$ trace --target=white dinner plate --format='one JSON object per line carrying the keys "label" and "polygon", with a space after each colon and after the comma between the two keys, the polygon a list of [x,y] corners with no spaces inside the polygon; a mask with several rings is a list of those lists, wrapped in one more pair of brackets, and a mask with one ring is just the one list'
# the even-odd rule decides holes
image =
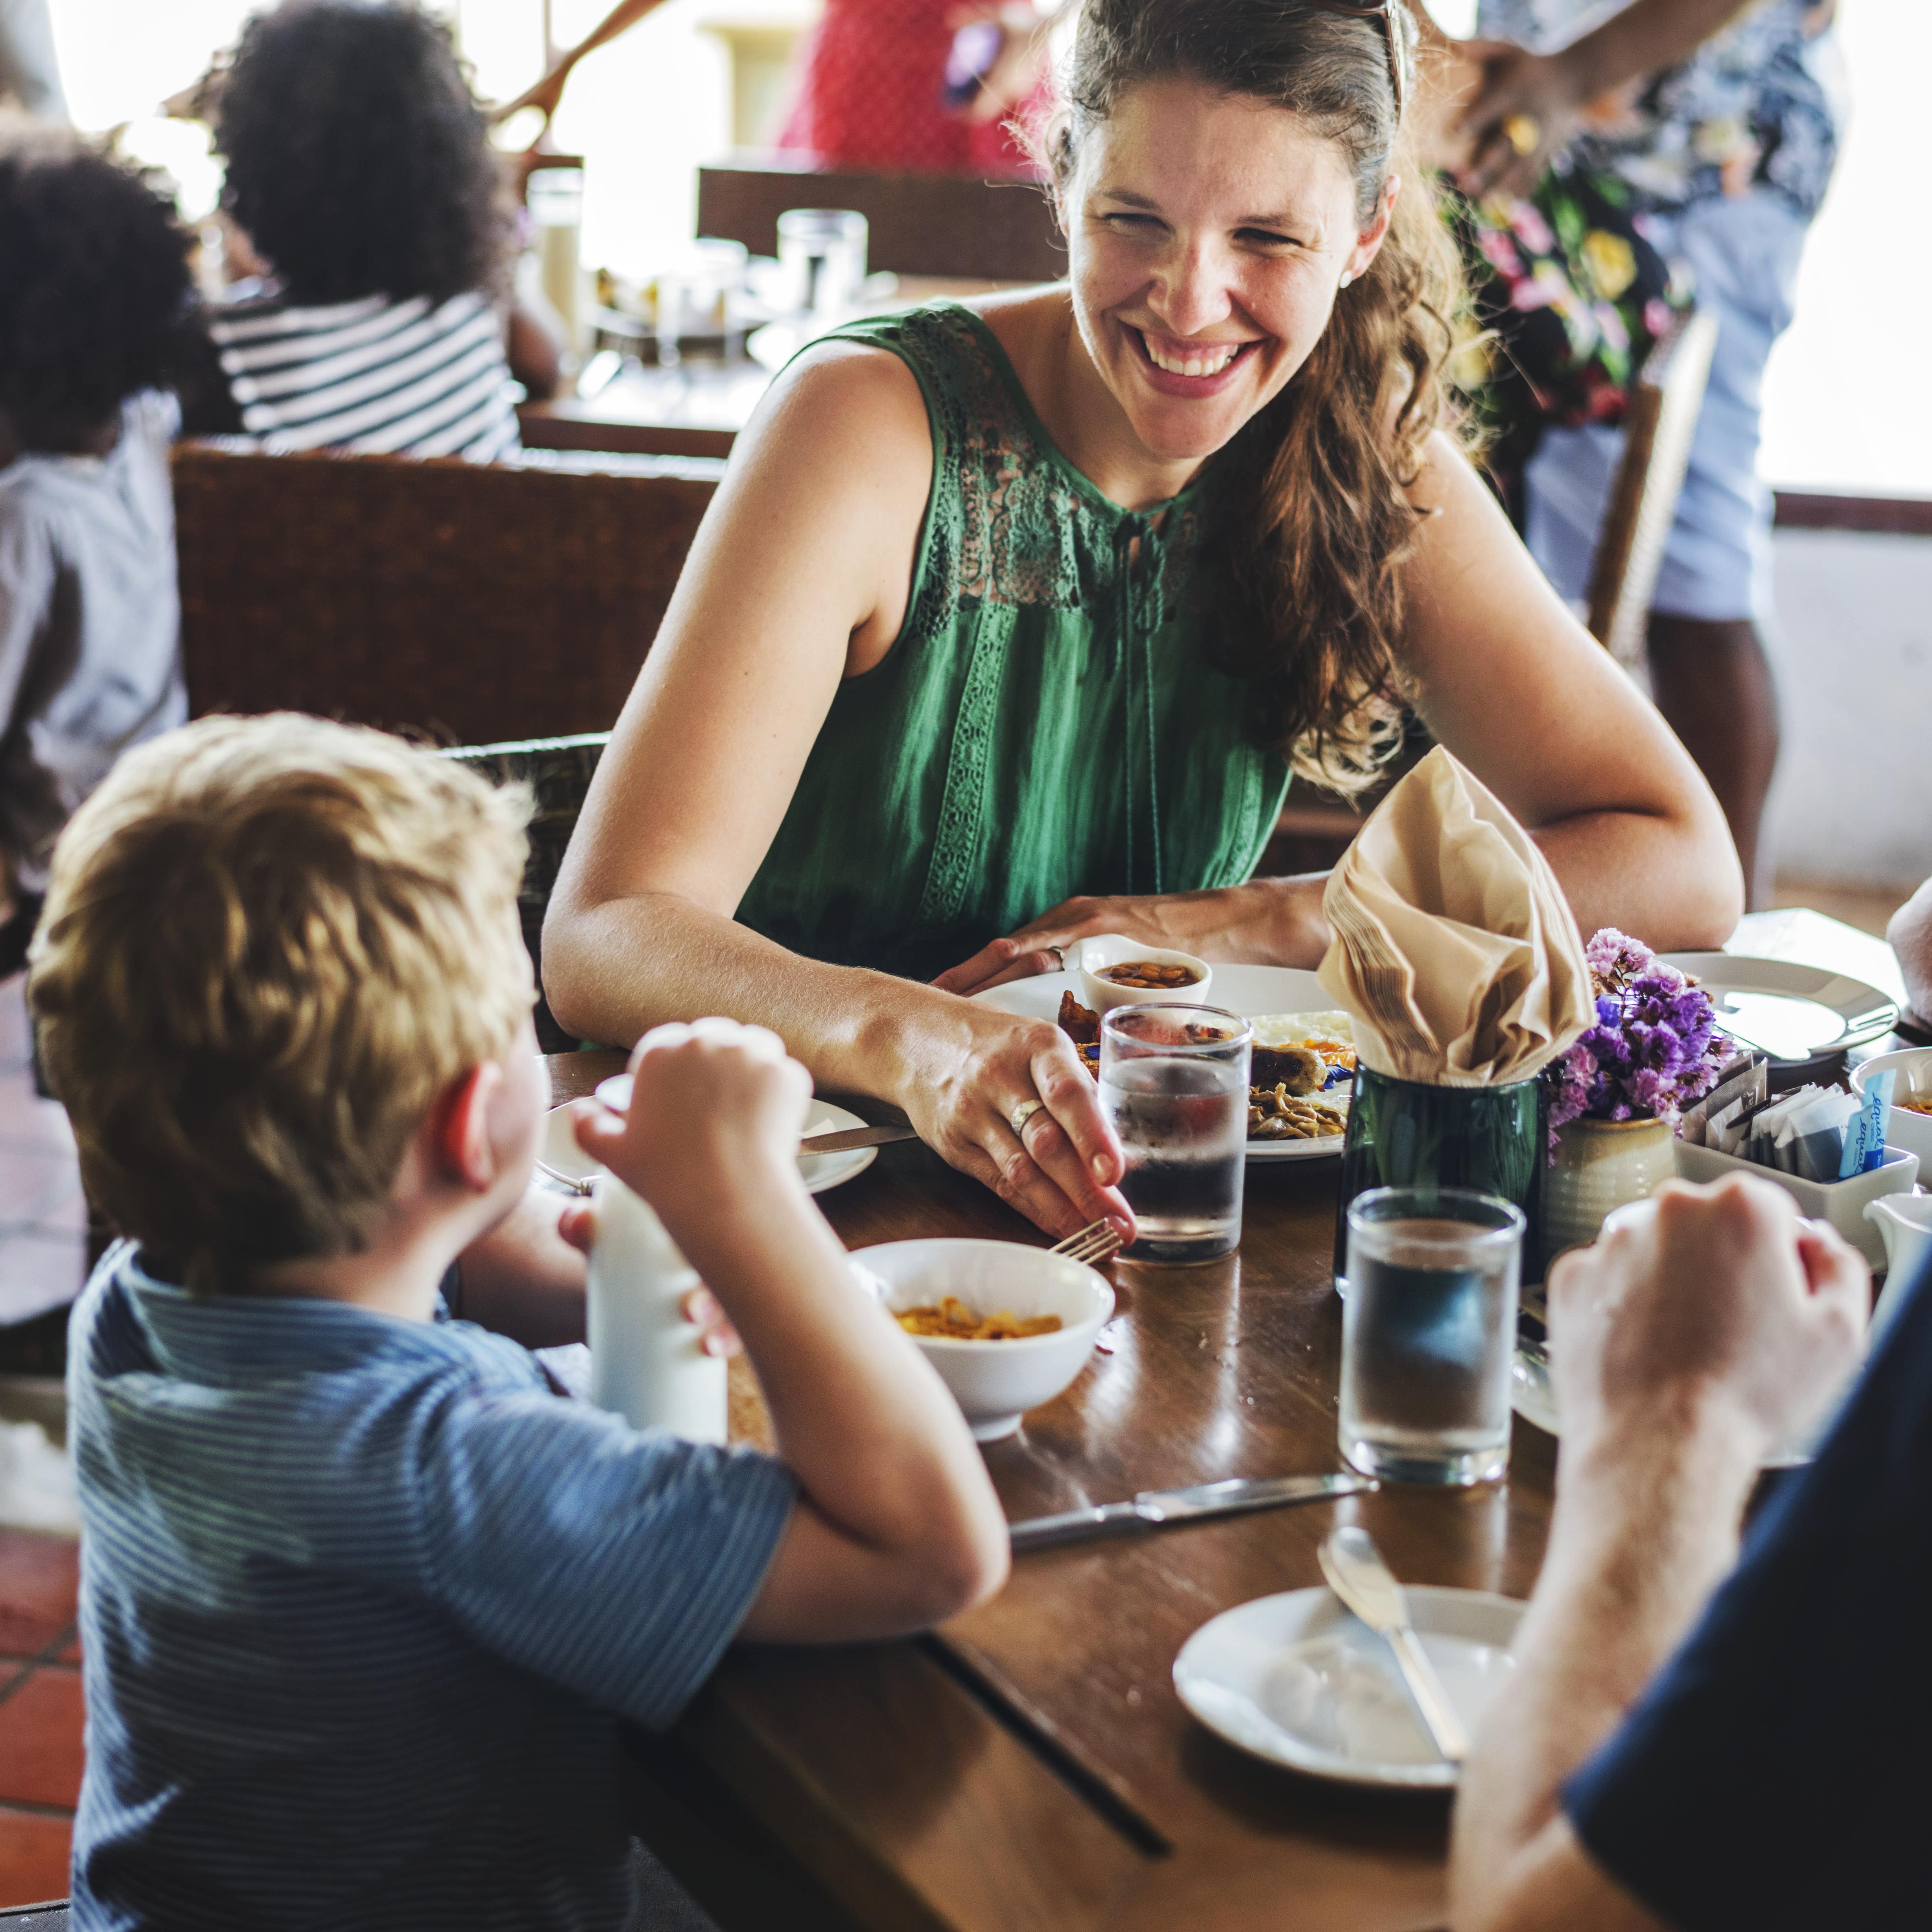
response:
{"label": "white dinner plate", "polygon": [[[1456,1768],[1439,1757],[1408,1695],[1389,1645],[1352,1616],[1324,1586],[1259,1598],[1226,1612],[1198,1628],[1181,1648],[1172,1670],[1178,1695],[1192,1714],[1229,1742],[1263,1759],[1317,1777],[1355,1784],[1402,1789],[1450,1789],[1456,1783]],[[1472,1733],[1515,1668],[1508,1648],[1526,1605],[1499,1594],[1417,1585],[1406,1592],[1419,1639],[1465,1727]]]}
{"label": "white dinner plate", "polygon": [[1660,955],[1664,962],[1696,978],[1712,998],[1718,1025],[1737,1039],[1783,1061],[1798,1062],[1868,1042],[1888,1032],[1900,1018],[1898,1004],[1886,993],[1844,974],[1800,964],[1712,952]]}
{"label": "white dinner plate", "polygon": [[[550,1111],[538,1156],[545,1163],[574,1179],[588,1179],[598,1171],[597,1165],[578,1148],[571,1127],[569,1102]],[[830,1190],[855,1177],[872,1163],[879,1152],[876,1147],[857,1148],[827,1155],[800,1154],[800,1171],[808,1192],[814,1194]],[[854,1114],[816,1097],[812,1100],[804,1131],[805,1136],[864,1127],[868,1124]]]}
{"label": "white dinner plate", "polygon": [[[1265,1015],[1333,1011],[1336,1003],[1312,971],[1262,966],[1216,964],[1208,1004],[1251,1018]],[[1075,974],[1063,971],[1008,983],[973,995],[976,1000],[1024,1017],[1057,1019],[1063,993],[1071,990],[1078,1000],[1082,991]],[[1344,1140],[1340,1135],[1313,1139],[1249,1142],[1246,1157],[1252,1161],[1292,1161],[1339,1155]],[[1346,1112],[1348,1096],[1331,1090],[1321,1096]]]}

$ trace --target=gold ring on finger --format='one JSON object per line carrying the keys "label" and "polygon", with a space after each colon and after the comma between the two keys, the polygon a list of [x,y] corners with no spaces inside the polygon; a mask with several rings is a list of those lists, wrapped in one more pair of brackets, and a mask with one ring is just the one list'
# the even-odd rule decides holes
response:
{"label": "gold ring on finger", "polygon": [[1502,124],[1501,131],[1518,157],[1526,157],[1534,152],[1542,142],[1542,130],[1538,118],[1529,113],[1520,112],[1508,116]]}
{"label": "gold ring on finger", "polygon": [[1022,1139],[1025,1125],[1033,1115],[1043,1108],[1045,1103],[1036,1097],[1021,1102],[1012,1108],[1008,1117],[1009,1124],[1016,1136]]}

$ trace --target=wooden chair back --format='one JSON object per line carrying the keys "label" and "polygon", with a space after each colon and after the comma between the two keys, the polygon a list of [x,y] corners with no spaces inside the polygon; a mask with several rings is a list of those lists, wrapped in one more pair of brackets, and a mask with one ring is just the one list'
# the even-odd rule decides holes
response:
{"label": "wooden chair back", "polygon": [[549,898],[608,734],[597,733],[544,740],[520,741],[455,748],[445,754],[474,769],[495,784],[521,783],[531,788],[535,808],[529,826],[530,852],[519,896],[519,911],[524,938],[536,972],[540,994],[535,1017],[538,1040],[546,1054],[571,1051],[580,1043],[558,1025],[542,996],[542,929]]}
{"label": "wooden chair back", "polygon": [[698,233],[742,242],[754,254],[776,254],[777,218],[788,209],[805,206],[848,208],[866,216],[868,267],[905,274],[1027,282],[1055,280],[1066,273],[1066,248],[1042,187],[1025,181],[992,182],[976,177],[814,170],[807,158],[741,150],[722,162],[699,169]]}
{"label": "wooden chair back", "polygon": [[193,712],[294,709],[466,743],[606,730],[613,723],[663,616],[698,523],[724,467],[716,460],[579,456],[543,451],[502,464],[329,453],[271,455],[237,442],[183,443],[173,456],[185,678]]}
{"label": "wooden chair back", "polygon": [[1624,413],[1625,446],[1598,539],[1588,598],[1588,628],[1620,663],[1633,669],[1644,660],[1649,610],[1705,394],[1719,325],[1714,314],[1694,311],[1679,320],[1652,348],[1630,392]]}

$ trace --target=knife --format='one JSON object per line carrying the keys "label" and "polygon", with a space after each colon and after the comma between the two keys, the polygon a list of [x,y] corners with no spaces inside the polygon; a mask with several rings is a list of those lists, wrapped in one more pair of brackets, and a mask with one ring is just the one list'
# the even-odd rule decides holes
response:
{"label": "knife", "polygon": [[900,1124],[862,1127],[806,1136],[801,1139],[799,1151],[801,1156],[838,1152],[855,1149],[881,1145],[916,1137],[916,1130],[909,1124]]}
{"label": "knife", "polygon": [[1319,1551],[1321,1568],[1330,1588],[1348,1610],[1389,1642],[1411,1695],[1440,1756],[1452,1765],[1462,1762],[1470,1749],[1468,1735],[1415,1633],[1408,1613],[1406,1592],[1394,1578],[1370,1534],[1358,1526],[1346,1526],[1332,1532]]}
{"label": "knife", "polygon": [[1377,1489],[1375,1480],[1351,1474],[1258,1479],[1231,1479],[1182,1489],[1141,1492],[1132,1499],[1016,1522],[1010,1526],[1011,1548],[1016,1554],[1095,1537],[1114,1535],[1306,1502],[1318,1502]]}

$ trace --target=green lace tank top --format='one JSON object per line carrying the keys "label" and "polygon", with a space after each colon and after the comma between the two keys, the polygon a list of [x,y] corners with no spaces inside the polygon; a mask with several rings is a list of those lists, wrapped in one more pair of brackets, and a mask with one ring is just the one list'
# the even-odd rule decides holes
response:
{"label": "green lace tank top", "polygon": [[1192,590],[1207,479],[1150,512],[1130,512],[1106,497],[1053,447],[992,331],[972,311],[950,302],[847,327],[838,334],[898,355],[920,383],[934,445],[933,478],[902,631],[881,662],[840,686],[772,844],[737,910],[743,923],[802,954],[927,979],[1074,895],[1177,891],[1238,883],[1252,871],[1279,812],[1289,776],[1286,760],[1249,741],[1246,688],[1207,662],[1208,616]]}

